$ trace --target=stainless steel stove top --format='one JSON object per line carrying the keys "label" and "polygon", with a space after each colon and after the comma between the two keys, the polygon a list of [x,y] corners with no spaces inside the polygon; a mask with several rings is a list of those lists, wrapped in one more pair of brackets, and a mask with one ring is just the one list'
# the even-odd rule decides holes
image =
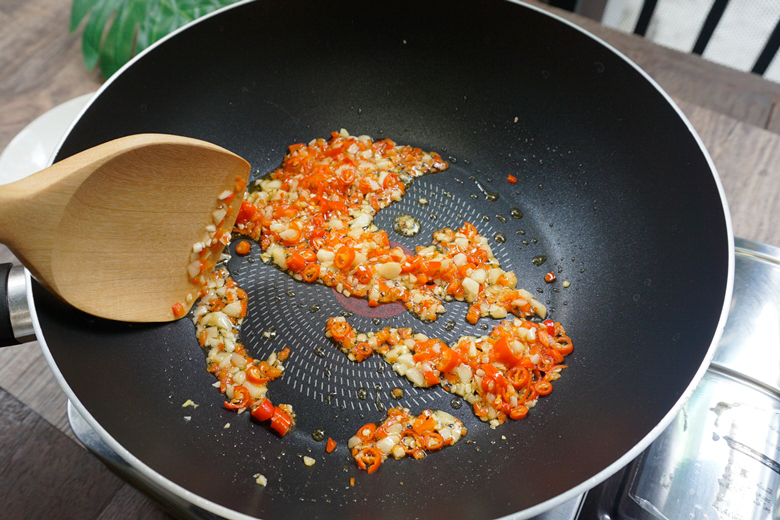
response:
{"label": "stainless steel stove top", "polygon": [[583,505],[582,518],[693,520],[718,519],[751,520],[780,518],[780,343],[780,249],[736,238],[735,286],[728,320],[722,338],[709,369],[692,396],[672,423],[647,450],[622,471],[589,493]]}

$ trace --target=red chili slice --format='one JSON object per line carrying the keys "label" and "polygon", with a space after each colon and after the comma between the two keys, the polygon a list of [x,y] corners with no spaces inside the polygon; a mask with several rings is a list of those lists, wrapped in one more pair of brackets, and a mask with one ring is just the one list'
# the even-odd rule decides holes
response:
{"label": "red chili slice", "polygon": [[274,407],[270,400],[266,398],[260,400],[256,406],[252,409],[251,413],[252,417],[260,421],[265,421],[269,419],[273,416],[274,411]]}
{"label": "red chili slice", "polygon": [[365,470],[370,474],[377,470],[381,464],[382,461],[380,449],[372,447],[365,447],[358,451],[354,456],[359,468]]}
{"label": "red chili slice", "polygon": [[292,418],[283,410],[279,406],[274,407],[273,414],[271,418],[271,428],[275,430],[280,436],[286,435],[290,430],[292,426]]}
{"label": "red chili slice", "polygon": [[233,399],[229,402],[224,403],[225,408],[232,410],[237,410],[241,408],[245,408],[249,406],[251,402],[251,395],[248,389],[243,386],[238,385],[233,388],[234,395]]}

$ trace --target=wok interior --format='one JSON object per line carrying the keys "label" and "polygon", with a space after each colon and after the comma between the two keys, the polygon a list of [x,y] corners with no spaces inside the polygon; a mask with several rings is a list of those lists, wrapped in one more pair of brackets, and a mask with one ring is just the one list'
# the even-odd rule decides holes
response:
{"label": "wok interior", "polygon": [[[142,462],[171,481],[216,504],[252,516],[370,517],[431,516],[445,503],[452,518],[498,517],[527,509],[583,483],[629,452],[670,412],[697,372],[716,332],[726,292],[729,251],[727,218],[711,168],[693,135],[664,97],[630,65],[589,37],[532,9],[506,2],[400,2],[393,5],[299,1],[246,3],[196,24],[149,52],[106,87],[70,132],[60,151],[58,159],[117,136],[145,132],[180,134],[214,142],[248,159],[259,176],[278,166],[289,144],[326,136],[338,128],[436,151],[451,162],[450,171],[420,179],[412,189],[438,197],[444,203],[433,221],[428,207],[419,213],[428,228],[460,226],[457,213],[489,217],[475,225],[506,235],[506,244],[491,243],[498,258],[517,274],[518,285],[541,294],[576,346],[554,391],[523,419],[492,429],[475,419],[468,406],[453,410],[450,395],[440,390],[417,392],[399,378],[409,400],[453,413],[467,423],[469,440],[419,461],[389,462],[371,476],[357,470],[343,445],[363,422],[381,420],[371,385],[397,377],[379,359],[356,369],[321,335],[328,312],[339,308],[330,288],[304,287],[270,266],[234,258],[230,267],[251,295],[244,340],[258,358],[289,344],[293,352],[288,364],[314,380],[313,385],[288,375],[270,385],[269,397],[296,407],[299,426],[282,440],[248,418],[225,411],[188,320],[166,325],[133,325],[96,319],[74,312],[36,288],[36,307],[48,347],[72,391],[107,433]],[[465,304],[452,303],[437,323],[426,326],[407,314],[380,320],[355,316],[359,329],[404,324],[433,335],[487,333],[464,323]],[[353,398],[355,388],[324,376],[325,367],[366,383],[369,399]],[[343,447],[331,456],[310,435],[320,427]],[[321,382],[340,388],[334,400],[305,395]],[[550,269],[572,286],[545,285],[541,276]],[[486,201],[472,177],[501,196],[494,202]],[[404,241],[383,222],[396,208],[376,219],[398,243]],[[300,455],[317,456],[315,467],[304,467]],[[251,476],[265,474],[270,484],[262,489]],[[444,191],[463,209],[448,211]],[[261,339],[268,327],[277,328],[274,340]],[[201,405],[195,410],[180,407],[188,398]],[[538,268],[530,260],[540,254],[548,261]],[[422,233],[410,243],[427,244],[430,237]],[[522,209],[523,219],[510,219],[512,208]],[[311,303],[321,303],[325,310],[305,312]],[[454,332],[443,327],[450,318],[458,323]],[[505,181],[510,172],[519,179],[514,186]]]}

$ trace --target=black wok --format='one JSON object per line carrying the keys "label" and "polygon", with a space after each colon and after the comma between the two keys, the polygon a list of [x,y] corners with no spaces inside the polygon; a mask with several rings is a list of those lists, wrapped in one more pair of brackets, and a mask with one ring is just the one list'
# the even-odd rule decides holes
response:
{"label": "black wok", "polygon": [[[418,180],[402,202],[381,212],[376,222],[387,230],[397,212],[415,212],[424,230],[415,240],[389,233],[394,241],[411,246],[428,242],[432,230],[472,220],[488,236],[503,267],[514,270],[521,286],[535,292],[572,336],[575,347],[562,378],[526,419],[491,430],[466,407],[452,409],[450,393],[415,390],[376,358],[356,367],[321,335],[326,318],[345,310],[329,288],[299,284],[270,266],[235,256],[229,266],[250,296],[249,317],[241,334],[250,351],[261,358],[287,344],[293,351],[284,377],[269,387],[273,401],[293,403],[299,418],[296,430],[281,440],[266,427],[224,410],[188,319],[165,325],[133,325],[95,319],[66,307],[37,286],[33,288],[38,336],[68,395],[105,440],[151,478],[203,508],[226,516],[271,518],[484,518],[534,515],[593,486],[634,458],[668,424],[701,375],[724,323],[733,270],[731,225],[720,184],[701,142],[665,94],[632,64],[592,37],[533,8],[502,1],[458,2],[448,1],[342,2],[266,0],[241,4],[192,25],[148,51],[105,85],[63,141],[57,160],[121,135],[145,132],[173,133],[212,141],[247,158],[260,176],[279,165],[288,144],[325,136],[341,128],[439,152],[452,163],[448,172]],[[469,440],[418,461],[390,461],[372,476],[357,470],[344,445],[362,423],[383,418],[382,405],[445,409],[467,422]],[[350,320],[360,329],[402,324],[447,339],[486,332],[465,322],[466,305],[451,304],[436,324],[422,324],[406,313],[380,318],[357,314]],[[341,444],[330,456],[310,434],[319,427]],[[388,391],[398,385],[406,391],[402,401],[392,401]],[[542,275],[554,270],[559,281],[546,285]],[[269,478],[265,489],[254,482],[256,472]],[[317,464],[306,468],[300,456],[313,455]],[[499,193],[498,201],[487,201],[483,191]],[[531,260],[541,254],[547,261],[538,267]],[[201,406],[182,409],[188,398]],[[525,216],[511,218],[515,207]]]}

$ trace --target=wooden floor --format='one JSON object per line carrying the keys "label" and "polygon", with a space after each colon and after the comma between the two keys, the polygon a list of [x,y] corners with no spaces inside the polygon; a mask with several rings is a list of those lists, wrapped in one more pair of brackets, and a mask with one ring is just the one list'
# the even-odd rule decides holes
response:
{"label": "wooden floor", "polygon": [[[78,444],[66,420],[66,399],[54,380],[36,342],[0,349],[0,496],[4,497],[0,518],[56,519],[61,518],[94,519],[158,519],[170,518],[149,499],[117,477]],[[643,67],[677,102],[701,136],[718,169],[730,204],[736,236],[780,246],[780,227],[773,221],[780,212],[780,85],[703,61],[699,58],[649,44],[640,38],[607,30],[590,20],[560,13],[597,34]],[[81,60],[79,35],[68,33],[70,0],[0,0],[0,150],[34,118],[62,102],[97,89],[101,82],[96,74],[86,71]],[[7,249],[0,247],[0,262],[13,259]]]}

